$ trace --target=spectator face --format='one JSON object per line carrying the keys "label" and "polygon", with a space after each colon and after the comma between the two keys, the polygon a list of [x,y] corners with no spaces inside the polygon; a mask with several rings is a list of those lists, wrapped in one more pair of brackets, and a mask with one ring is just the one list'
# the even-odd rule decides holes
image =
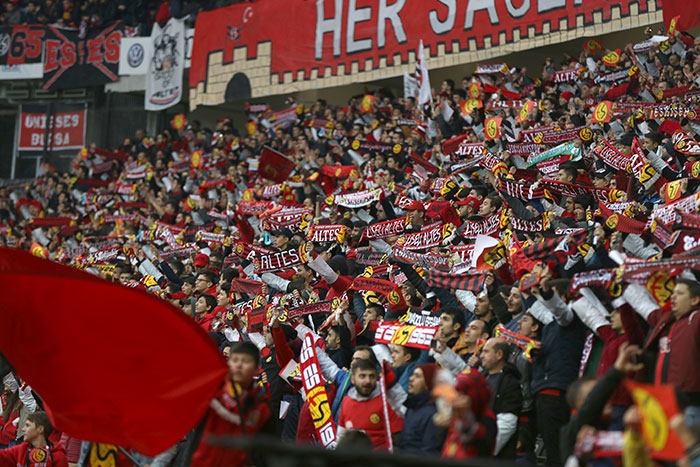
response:
{"label": "spectator face", "polygon": [[376,309],[372,308],[367,308],[363,314],[363,323],[367,323],[371,321],[375,321],[378,320],[378,314]]}
{"label": "spectator face", "polygon": [[487,199],[484,199],[478,211],[478,215],[483,217],[487,217],[491,215],[493,210],[491,206],[491,201],[489,198],[485,198]]}
{"label": "spectator face", "polygon": [[34,422],[27,420],[23,428],[22,427],[22,432],[24,436],[24,440],[29,443],[38,440],[42,436],[44,431],[43,427],[37,427]]}
{"label": "spectator face", "polygon": [[203,292],[205,291],[213,285],[214,284],[205,277],[207,276],[199,275],[196,280],[195,283],[195,290],[199,292]]}
{"label": "spectator face", "polygon": [[537,329],[538,325],[537,325],[532,317],[528,314],[527,314],[521,318],[519,322],[518,329],[518,333],[530,338],[535,338],[537,333]]}
{"label": "spectator face", "polygon": [[612,310],[610,314],[611,326],[613,330],[619,333],[619,332],[623,331],[622,321],[621,320],[621,316],[619,310]]}
{"label": "spectator face", "polygon": [[671,296],[671,309],[673,313],[677,318],[683,316],[688,313],[700,304],[700,297],[692,297],[689,289],[686,284],[677,284]]}
{"label": "spectator face", "polygon": [[353,353],[353,356],[351,361],[351,365],[355,363],[355,361],[360,360],[368,360],[371,358],[370,351],[365,349],[361,350],[358,350]]}
{"label": "spectator face", "polygon": [[459,328],[459,323],[454,323],[453,318],[451,315],[444,313],[440,315],[439,326],[439,332],[446,338],[451,338],[457,335]]}
{"label": "spectator face", "polygon": [[204,314],[209,311],[209,308],[206,301],[203,297],[199,297],[195,304],[195,310],[196,314],[200,315]]}
{"label": "spectator face", "polygon": [[222,306],[228,306],[229,302],[228,295],[224,289],[219,289],[219,290],[217,294],[217,305]]}
{"label": "spectator face", "polygon": [[340,346],[340,336],[334,329],[330,329],[327,335],[326,340],[326,345],[328,349],[333,350],[338,349]]}
{"label": "spectator face", "polygon": [[428,389],[423,372],[420,368],[416,368],[413,373],[409,379],[408,392],[410,394],[420,394],[424,392],[428,391]]}
{"label": "spectator face", "polygon": [[516,314],[522,312],[522,300],[521,296],[520,291],[517,287],[512,287],[510,294],[507,299],[506,303],[508,312],[512,314]]}
{"label": "spectator face", "polygon": [[574,204],[574,209],[573,213],[577,221],[584,221],[586,217],[586,210],[584,206],[578,203]]}
{"label": "spectator face", "polygon": [[474,312],[478,317],[486,316],[490,312],[491,308],[488,296],[484,295],[477,298],[477,300]]}
{"label": "spectator face", "polygon": [[242,353],[234,353],[229,356],[228,362],[231,376],[234,383],[237,383],[245,387],[249,386],[252,382],[254,376],[258,369],[253,356]]}
{"label": "spectator face", "polygon": [[277,235],[275,238],[275,244],[277,248],[281,249],[285,249],[288,242],[288,238],[286,236],[282,235]]}
{"label": "spectator face", "polygon": [[185,282],[182,286],[182,290],[184,294],[188,296],[192,295],[194,288],[190,283]]}
{"label": "spectator face", "polygon": [[397,368],[406,364],[410,362],[410,354],[406,351],[404,347],[400,345],[394,345],[391,349],[391,354],[393,361],[393,367]]}
{"label": "spectator face", "polygon": [[478,340],[483,334],[485,325],[484,321],[476,319],[471,321],[467,326],[466,331],[466,339],[465,339],[468,344],[475,344]]}
{"label": "spectator face", "polygon": [[352,373],[351,380],[359,395],[363,397],[369,397],[376,387],[377,379],[377,373],[375,369],[368,370],[358,369]]}
{"label": "spectator face", "polygon": [[560,182],[571,183],[573,178],[569,175],[568,175],[566,171],[562,169],[558,170],[557,179]]}
{"label": "spectator face", "polygon": [[495,341],[491,339],[485,343],[480,354],[481,360],[482,365],[485,370],[489,371],[495,368],[502,363],[503,357],[502,352],[496,352],[494,347]]}

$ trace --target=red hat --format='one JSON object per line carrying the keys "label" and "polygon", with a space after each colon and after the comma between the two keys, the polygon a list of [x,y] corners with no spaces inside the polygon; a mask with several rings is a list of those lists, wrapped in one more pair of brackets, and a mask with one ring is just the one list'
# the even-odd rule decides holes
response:
{"label": "red hat", "polygon": [[462,206],[466,205],[471,207],[475,212],[480,208],[481,202],[478,198],[471,196],[469,196],[463,200],[457,201],[456,204]]}
{"label": "red hat", "polygon": [[403,209],[408,210],[424,210],[424,206],[422,202],[415,200],[411,199],[409,203],[408,201],[403,207]]}
{"label": "red hat", "polygon": [[200,253],[195,256],[194,261],[194,266],[199,267],[206,267],[209,263],[209,258],[206,254]]}
{"label": "red hat", "polygon": [[491,392],[485,377],[475,369],[467,368],[458,374],[455,381],[455,390],[470,397],[472,404],[472,410],[477,417],[481,417],[484,414],[490,414]]}
{"label": "red hat", "polygon": [[417,367],[422,370],[424,377],[425,381],[429,391],[433,391],[435,380],[435,375],[438,369],[438,365],[434,363],[427,363],[425,364],[419,364]]}
{"label": "red hat", "polygon": [[571,99],[574,95],[573,93],[569,91],[566,91],[561,93],[561,97],[565,98],[567,101]]}

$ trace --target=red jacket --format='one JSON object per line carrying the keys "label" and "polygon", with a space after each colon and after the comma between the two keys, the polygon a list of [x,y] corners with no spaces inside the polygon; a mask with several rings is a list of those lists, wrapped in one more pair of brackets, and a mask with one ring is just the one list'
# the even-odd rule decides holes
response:
{"label": "red jacket", "polygon": [[687,393],[700,393],[700,373],[696,369],[697,363],[700,359],[700,310],[693,310],[677,320],[671,312],[663,309],[657,309],[648,316],[647,320],[652,329],[644,349],[658,349],[657,365],[654,371],[654,383],[659,384],[672,384]]}
{"label": "red jacket", "polygon": [[[218,396],[211,400],[209,414],[200,445],[191,460],[191,466],[244,466],[246,461],[246,455],[244,451],[237,450],[208,445],[205,438],[210,435],[239,435],[243,433],[241,422],[245,420],[245,430],[247,435],[251,436],[260,431],[270,417],[271,413],[268,403],[270,397],[269,393],[265,387],[255,384],[249,390],[239,389],[237,399],[231,381],[227,380]],[[242,412],[237,400],[246,408]]]}
{"label": "red jacket", "polygon": [[[68,466],[64,448],[60,443],[50,444],[44,448],[45,450],[41,451],[32,447],[28,442],[24,442],[9,449],[0,450],[0,467],[64,467]],[[46,456],[46,451],[50,451],[50,456]]]}

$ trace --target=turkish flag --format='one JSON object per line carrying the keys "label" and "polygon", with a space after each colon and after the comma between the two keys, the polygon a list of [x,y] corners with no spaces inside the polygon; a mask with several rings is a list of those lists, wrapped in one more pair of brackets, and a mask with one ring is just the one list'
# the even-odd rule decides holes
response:
{"label": "turkish flag", "polygon": [[227,373],[226,364],[210,337],[180,310],[165,301],[141,291],[114,284],[77,269],[35,257],[22,250],[0,248],[0,277],[5,293],[0,294],[0,348],[17,372],[43,399],[51,420],[57,429],[77,439],[114,444],[151,456],[158,454],[179,441],[200,420]]}
{"label": "turkish flag", "polygon": [[663,0],[662,7],[665,30],[669,30],[672,20],[678,17],[674,29],[680,32],[690,29],[698,25],[700,20],[700,0]]}
{"label": "turkish flag", "polygon": [[258,171],[263,177],[276,182],[281,183],[288,179],[289,176],[295,167],[295,163],[283,154],[269,147],[264,146],[260,158]]}

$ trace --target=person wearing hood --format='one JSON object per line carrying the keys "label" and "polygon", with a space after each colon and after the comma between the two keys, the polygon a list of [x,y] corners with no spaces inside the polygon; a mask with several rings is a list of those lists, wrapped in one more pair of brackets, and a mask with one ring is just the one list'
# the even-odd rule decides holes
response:
{"label": "person wearing hood", "polygon": [[408,395],[404,403],[406,414],[398,447],[401,452],[407,452],[419,454],[439,454],[444,442],[445,433],[434,424],[433,415],[438,411],[431,396],[431,392],[434,387],[435,376],[439,368],[435,363],[417,365],[410,376],[408,386]]}

